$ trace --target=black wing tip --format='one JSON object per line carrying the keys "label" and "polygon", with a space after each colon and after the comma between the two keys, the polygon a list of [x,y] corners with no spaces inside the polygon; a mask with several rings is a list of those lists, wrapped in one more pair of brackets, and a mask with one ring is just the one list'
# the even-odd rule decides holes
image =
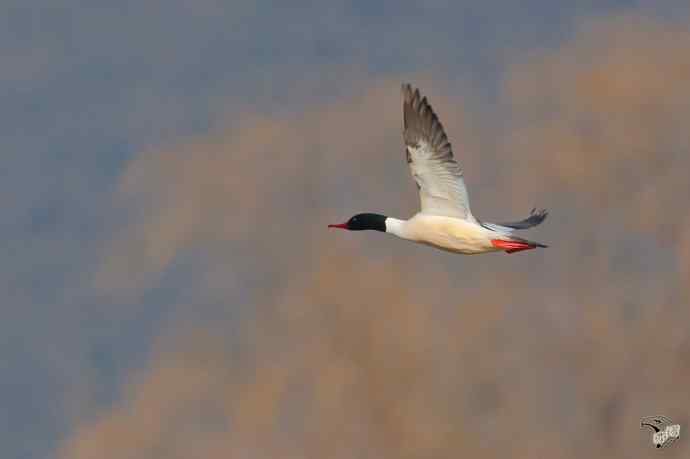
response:
{"label": "black wing tip", "polygon": [[514,222],[504,223],[500,223],[497,225],[511,228],[517,230],[524,230],[536,226],[540,224],[545,220],[549,213],[546,209],[539,209],[533,208],[530,213],[528,217],[522,220]]}
{"label": "black wing tip", "polygon": [[419,89],[415,87],[408,83],[403,83],[401,87],[403,98],[403,106],[409,106],[411,110],[417,113],[420,113],[425,105],[428,106],[427,100],[421,94]]}
{"label": "black wing tip", "polygon": [[420,89],[412,84],[403,82],[401,85],[401,91],[403,95],[404,102],[410,104],[414,106],[415,110],[419,111],[424,105],[428,106],[430,105],[427,100],[427,98],[423,96]]}
{"label": "black wing tip", "polygon": [[440,120],[428,100],[426,96],[422,96],[419,89],[414,87],[408,83],[402,83],[401,88],[403,99],[403,127],[405,144],[409,146],[414,146],[418,144],[419,140],[423,139],[430,143],[432,147],[440,153],[452,156],[450,143]]}
{"label": "black wing tip", "polygon": [[401,85],[401,91],[404,96],[406,100],[411,99],[415,92],[416,92],[420,91],[414,87],[409,83],[403,82]]}
{"label": "black wing tip", "polygon": [[533,221],[535,225],[542,223],[547,217],[549,213],[547,209],[541,209],[537,210],[536,208],[533,208],[527,220]]}

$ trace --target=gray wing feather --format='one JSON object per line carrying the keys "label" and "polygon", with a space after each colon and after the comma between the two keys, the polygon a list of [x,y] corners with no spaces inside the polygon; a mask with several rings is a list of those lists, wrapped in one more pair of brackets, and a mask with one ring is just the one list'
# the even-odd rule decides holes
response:
{"label": "gray wing feather", "polygon": [[518,230],[522,230],[530,228],[538,225],[542,223],[548,215],[548,211],[544,209],[537,211],[535,207],[530,213],[528,217],[522,220],[516,222],[502,223],[498,223],[499,226],[507,227]]}
{"label": "gray wing feather", "polygon": [[403,136],[406,147],[406,156],[411,173],[417,184],[421,203],[421,211],[426,214],[457,217],[465,219],[474,220],[470,210],[469,201],[461,167],[454,158],[451,145],[440,121],[425,97],[422,97],[418,89],[414,89],[408,84],[402,84],[403,102]]}
{"label": "gray wing feather", "polygon": [[537,211],[534,207],[528,217],[520,221],[504,223],[500,223],[480,222],[481,225],[491,230],[507,234],[514,232],[516,230],[522,230],[531,228],[542,223],[548,215],[548,210],[542,209]]}

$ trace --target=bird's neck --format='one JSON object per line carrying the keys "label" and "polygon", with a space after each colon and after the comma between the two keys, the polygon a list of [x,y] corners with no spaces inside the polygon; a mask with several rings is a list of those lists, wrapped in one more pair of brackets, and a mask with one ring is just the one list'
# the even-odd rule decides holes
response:
{"label": "bird's neck", "polygon": [[406,227],[407,221],[394,218],[388,216],[385,221],[386,232],[394,235],[404,239],[408,239],[407,234]]}

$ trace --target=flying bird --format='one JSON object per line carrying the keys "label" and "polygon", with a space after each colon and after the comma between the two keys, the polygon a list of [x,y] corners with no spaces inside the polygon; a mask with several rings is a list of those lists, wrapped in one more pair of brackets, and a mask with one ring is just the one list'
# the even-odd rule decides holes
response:
{"label": "flying bird", "polygon": [[516,230],[523,230],[541,224],[548,214],[546,210],[533,209],[528,217],[520,221],[505,223],[490,223],[479,220],[472,214],[461,167],[455,159],[450,143],[440,121],[425,97],[421,96],[419,89],[414,89],[408,84],[402,84],[403,108],[403,135],[406,159],[412,175],[417,185],[421,206],[420,211],[410,219],[403,220],[374,213],[363,213],[352,216],[346,223],[327,225],[332,228],[339,228],[353,231],[374,230],[392,234],[400,238],[431,246],[454,253],[473,254],[500,251],[511,253],[548,246],[518,237],[513,234]]}

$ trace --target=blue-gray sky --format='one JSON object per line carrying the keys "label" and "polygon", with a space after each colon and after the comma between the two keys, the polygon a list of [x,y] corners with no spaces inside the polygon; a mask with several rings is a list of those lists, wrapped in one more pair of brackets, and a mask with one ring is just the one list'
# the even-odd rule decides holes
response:
{"label": "blue-gray sky", "polygon": [[[292,263],[276,266],[270,249],[233,248],[245,267],[234,279],[222,268],[226,258],[182,251],[174,244],[172,260],[159,264],[123,255],[133,280],[152,273],[125,294],[120,280],[114,290],[101,288],[97,276],[121,238],[131,242],[131,231],[149,231],[150,222],[136,212],[155,212],[161,198],[135,209],[119,190],[147,156],[171,154],[171,170],[186,170],[179,156],[195,157],[198,139],[208,136],[222,145],[243,145],[243,127],[251,126],[249,137],[271,136],[274,128],[242,124],[246,116],[284,119],[299,118],[313,106],[330,114],[341,101],[371,92],[382,101],[394,101],[387,111],[398,117],[395,99],[401,78],[418,76],[435,95],[455,94],[453,101],[467,104],[449,118],[480,127],[473,146],[490,148],[490,160],[468,158],[485,175],[471,179],[479,189],[489,190],[507,169],[492,174],[489,168],[507,149],[508,135],[491,135],[489,127],[516,123],[498,115],[509,103],[530,104],[530,89],[518,72],[531,57],[564,49],[569,57],[590,56],[571,43],[588,24],[630,14],[674,28],[689,22],[686,2],[594,1],[568,3],[539,0],[517,2],[389,1],[319,2],[225,2],[218,0],[132,2],[84,2],[59,0],[50,2],[5,1],[0,29],[1,71],[0,143],[6,162],[0,177],[0,230],[5,242],[0,267],[4,297],[0,367],[0,440],[5,457],[30,458],[56,457],[61,446],[77,436],[77,427],[107,414],[108,407],[119,402],[134,371],[148,367],[158,341],[187,324],[222,317],[229,330],[243,320],[241,311],[226,312],[229,301],[251,305],[271,288],[284,289],[285,280],[263,285],[262,277],[300,268]],[[309,194],[331,184],[343,191],[356,186],[329,175],[315,184],[304,174],[305,196],[319,206],[318,218],[350,212],[358,196],[367,205],[366,192],[352,191],[348,198]],[[384,181],[389,204],[407,179],[402,162]],[[228,277],[225,284],[217,279],[218,293],[196,297],[200,269],[208,276]],[[255,224],[287,226],[291,215],[259,202],[250,212],[275,211],[281,222],[258,217]],[[167,165],[152,160],[143,177],[132,179],[138,189],[166,182],[150,169]],[[638,273],[650,268],[658,277],[667,264],[631,260],[621,264]],[[518,213],[534,203],[517,208],[490,197],[485,200],[492,209]],[[534,152],[556,145],[537,129]],[[439,261],[450,272],[475,260]],[[563,78],[575,61],[557,65],[554,78]],[[190,240],[220,237],[197,227]],[[598,200],[600,195],[566,201],[574,206]],[[620,189],[606,185],[602,192],[615,201]],[[573,174],[574,179],[607,183],[592,175]],[[295,231],[311,215],[300,207],[300,223],[286,232]],[[668,260],[668,253],[652,253],[647,260]],[[328,148],[317,148],[309,154],[329,156]],[[610,257],[630,257],[624,246]],[[634,238],[628,244],[655,252]],[[526,196],[538,198],[538,189],[527,187]],[[323,169],[333,172],[338,168],[324,159]],[[621,180],[634,181],[640,174],[635,170]],[[626,422],[635,423],[637,413],[626,413]],[[242,163],[227,174],[244,174]],[[549,79],[542,70],[540,82],[548,87]],[[544,169],[567,182],[553,167]],[[399,159],[399,150],[390,150],[391,160]],[[566,196],[576,187],[557,189]],[[292,130],[280,122],[276,131]],[[399,211],[412,209],[395,201]],[[347,137],[322,141],[343,143]],[[179,305],[195,305],[196,310],[186,310]],[[133,201],[148,198],[135,192]],[[387,243],[383,251],[400,248]],[[671,289],[672,296],[687,294]]]}

